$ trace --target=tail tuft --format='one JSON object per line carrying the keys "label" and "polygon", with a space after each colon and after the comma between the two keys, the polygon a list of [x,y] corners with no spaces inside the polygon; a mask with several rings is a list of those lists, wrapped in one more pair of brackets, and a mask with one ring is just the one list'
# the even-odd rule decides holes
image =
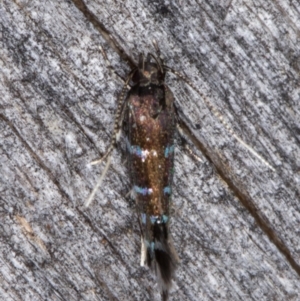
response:
{"label": "tail tuft", "polygon": [[171,286],[175,271],[179,261],[175,250],[171,241],[169,237],[168,228],[166,223],[155,223],[152,227],[152,239],[150,240],[142,238],[142,260],[141,264],[147,263],[147,264],[156,275],[158,283],[161,287],[162,300],[167,301],[169,293],[168,292]]}

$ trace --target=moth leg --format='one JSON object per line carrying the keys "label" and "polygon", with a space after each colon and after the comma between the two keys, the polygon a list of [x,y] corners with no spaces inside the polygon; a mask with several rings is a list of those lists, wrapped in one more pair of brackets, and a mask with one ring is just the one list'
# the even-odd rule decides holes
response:
{"label": "moth leg", "polygon": [[141,257],[140,266],[144,267],[146,265],[147,253],[147,248],[145,244],[145,241],[142,235],[141,236]]}
{"label": "moth leg", "polygon": [[[162,55],[161,56],[161,52],[156,40],[154,39],[152,42],[155,48],[158,60],[158,65],[159,65],[161,69],[164,69],[164,67],[163,63],[164,59]],[[153,57],[154,57],[155,60],[157,61],[157,60],[152,54],[149,54]]]}
{"label": "moth leg", "polygon": [[93,190],[86,201],[85,200],[84,206],[87,207],[90,205],[97,191],[101,185],[104,178],[110,165],[111,161],[111,155],[108,159],[104,169],[101,175],[98,180],[96,185],[94,186]]}

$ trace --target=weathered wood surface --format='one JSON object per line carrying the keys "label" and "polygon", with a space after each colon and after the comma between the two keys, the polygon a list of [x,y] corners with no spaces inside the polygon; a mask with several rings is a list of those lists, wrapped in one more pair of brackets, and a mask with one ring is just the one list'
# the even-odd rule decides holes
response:
{"label": "weathered wood surface", "polygon": [[[103,154],[112,132],[116,99],[131,65],[121,57],[106,33],[110,34],[135,61],[139,52],[153,52],[152,40],[156,39],[169,66],[182,71],[222,113],[235,132],[264,157],[277,171],[271,171],[233,138],[207,108],[202,98],[171,75],[166,80],[176,95],[182,116],[197,139],[192,147],[202,159],[202,163],[196,162],[179,146],[176,151],[173,215],[171,229],[181,262],[170,300],[299,300],[300,290],[299,186],[300,182],[300,107],[300,10],[299,1],[270,0],[248,1],[174,1],[86,1],[87,8],[79,1],[42,1],[2,0],[0,6],[0,94],[0,166],[1,170],[0,191],[1,228],[0,237],[0,300],[159,300],[158,289],[150,272],[139,266],[140,241],[134,208],[125,197],[130,188],[121,150],[114,153],[112,165],[103,184],[90,208],[85,211],[82,206],[104,166],[89,167],[87,163]],[[99,51],[99,44],[105,49],[118,75],[113,77]],[[208,157],[199,152],[200,145]]]}

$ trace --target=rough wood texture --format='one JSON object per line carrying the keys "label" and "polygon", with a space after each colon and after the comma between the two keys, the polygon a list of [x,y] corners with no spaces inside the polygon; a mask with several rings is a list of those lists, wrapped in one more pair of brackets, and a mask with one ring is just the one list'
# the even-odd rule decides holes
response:
{"label": "rough wood texture", "polygon": [[[171,294],[171,300],[299,300],[300,288],[299,188],[300,184],[300,87],[300,6],[297,0],[220,1],[86,1],[86,6],[80,1],[42,1],[2,0],[0,6],[1,35],[0,40],[0,173],[0,228],[0,300],[159,300],[158,288],[150,271],[139,266],[140,242],[134,207],[125,197],[130,188],[121,150],[114,153],[113,161],[104,183],[89,209],[84,211],[82,205],[91,191],[104,166],[89,167],[88,162],[103,155],[112,131],[116,101],[124,79],[140,52],[153,52],[152,40],[156,39],[169,66],[183,72],[222,113],[235,132],[265,158],[277,171],[272,172],[233,138],[207,108],[202,98],[172,75],[166,80],[176,96],[182,116],[195,136],[192,148],[204,161],[198,163],[179,146],[176,151],[173,215],[171,229],[181,262]],[[116,77],[108,69],[98,46],[103,46],[116,71]],[[133,59],[126,63],[126,53]],[[125,53],[116,47],[116,43],[120,44]]]}

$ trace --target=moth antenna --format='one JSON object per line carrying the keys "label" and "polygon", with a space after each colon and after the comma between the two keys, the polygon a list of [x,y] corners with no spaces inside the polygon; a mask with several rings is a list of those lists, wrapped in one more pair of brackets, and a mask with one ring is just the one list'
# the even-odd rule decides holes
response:
{"label": "moth antenna", "polygon": [[[115,116],[115,120],[113,134],[111,138],[110,144],[107,150],[103,156],[99,159],[91,162],[90,164],[93,165],[99,164],[103,162],[107,159],[107,161],[104,170],[101,175],[99,179],[92,192],[84,204],[85,207],[88,207],[92,201],[96,192],[100,186],[107,171],[110,165],[111,159],[111,155],[112,151],[116,148],[117,141],[118,141],[121,133],[121,129],[124,117],[124,111],[125,105],[124,107],[125,102],[124,100],[125,94],[127,90],[127,86],[129,83],[135,71],[135,69],[130,72],[124,84],[121,92],[117,102],[117,110]],[[105,60],[109,66],[111,66],[105,52],[100,45],[100,49],[103,55]]]}
{"label": "moth antenna", "polygon": [[98,180],[97,184],[94,187],[92,192],[86,201],[85,200],[84,206],[87,207],[89,206],[94,198],[95,195],[97,191],[101,185],[104,178],[109,168],[111,161],[111,156],[110,156],[107,161],[104,169],[101,175]]}
{"label": "moth antenna", "polygon": [[138,66],[138,70],[142,70],[143,73],[145,68],[145,66],[144,68],[145,64],[145,58],[143,53],[140,53],[139,56]]}
{"label": "moth antenna", "polygon": [[159,67],[161,72],[164,73],[164,70],[162,66],[160,57],[157,58],[156,56],[151,53],[148,54],[156,61],[156,62]]}
{"label": "moth antenna", "polygon": [[209,109],[214,115],[223,125],[228,132],[240,143],[255,156],[270,169],[273,171],[275,171],[274,167],[269,163],[250,146],[245,142],[238,136],[224,119],[221,113],[209,102],[201,91],[186,77],[180,73],[173,69],[165,65],[164,64],[163,68],[168,71],[172,73],[181,79],[185,82],[200,95]]}
{"label": "moth antenna", "polygon": [[156,40],[154,38],[152,42],[153,43],[153,47],[154,46],[158,56],[162,55],[161,54],[160,49]]}
{"label": "moth antenna", "polygon": [[[159,59],[162,65],[164,59],[162,55],[161,56],[161,52],[157,42],[154,38],[152,42],[157,54],[157,56]],[[165,67],[163,66],[162,66],[163,68]]]}

